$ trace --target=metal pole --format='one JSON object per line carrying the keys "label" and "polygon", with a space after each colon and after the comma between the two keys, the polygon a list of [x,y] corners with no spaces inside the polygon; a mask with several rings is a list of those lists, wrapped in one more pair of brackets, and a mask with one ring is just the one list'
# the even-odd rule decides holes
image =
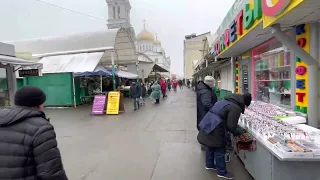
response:
{"label": "metal pole", "polygon": [[114,57],[114,51],[112,51],[111,54],[112,68],[112,74],[113,86],[113,90],[116,91],[116,87],[115,72]]}
{"label": "metal pole", "polygon": [[[75,84],[74,77],[72,78],[73,88],[73,98],[74,104],[74,108],[76,108],[76,99],[75,95],[76,97],[75,92]],[[73,74],[72,73],[72,75],[73,75]]]}
{"label": "metal pole", "polygon": [[102,79],[102,75],[100,75],[100,89],[102,94],[102,86],[103,80]]}

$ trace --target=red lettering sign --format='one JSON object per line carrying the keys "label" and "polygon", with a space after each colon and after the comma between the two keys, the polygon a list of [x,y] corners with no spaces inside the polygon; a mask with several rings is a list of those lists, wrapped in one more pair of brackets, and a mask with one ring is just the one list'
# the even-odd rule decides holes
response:
{"label": "red lettering sign", "polygon": [[261,0],[261,3],[263,14],[267,16],[276,16],[280,14],[288,7],[292,0],[278,0],[274,5],[272,1],[273,0]]}
{"label": "red lettering sign", "polygon": [[241,10],[236,17],[236,21],[237,25],[236,24],[237,29],[237,33],[238,35],[242,35],[243,33],[243,10]]}
{"label": "red lettering sign", "polygon": [[230,30],[228,29],[225,30],[224,38],[224,42],[225,46],[229,46],[230,42]]}
{"label": "red lettering sign", "polygon": [[303,93],[298,93],[297,91],[296,95],[298,96],[298,102],[304,102],[304,96],[307,94]]}
{"label": "red lettering sign", "polygon": [[217,54],[221,53],[220,52],[220,43],[219,39],[216,43],[215,47],[216,49]]}
{"label": "red lettering sign", "polygon": [[297,44],[302,48],[304,48],[305,47],[307,42],[305,38],[300,38],[297,40]]}
{"label": "red lettering sign", "polygon": [[298,66],[296,69],[296,74],[300,75],[304,75],[307,71],[307,68],[303,66]]}

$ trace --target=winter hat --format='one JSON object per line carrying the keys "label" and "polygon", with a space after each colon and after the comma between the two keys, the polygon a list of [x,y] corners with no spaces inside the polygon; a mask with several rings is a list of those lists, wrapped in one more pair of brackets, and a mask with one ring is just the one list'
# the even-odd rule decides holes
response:
{"label": "winter hat", "polygon": [[211,76],[206,76],[204,80],[204,83],[208,85],[209,87],[213,87],[215,82],[215,79]]}
{"label": "winter hat", "polygon": [[247,106],[250,106],[252,99],[252,97],[250,93],[246,93],[242,95],[244,100],[244,104]]}
{"label": "winter hat", "polygon": [[15,101],[15,105],[20,106],[32,107],[36,107],[42,104],[46,101],[46,96],[44,92],[39,88],[34,86],[23,86],[22,88],[17,91],[14,98],[15,98],[14,103]]}

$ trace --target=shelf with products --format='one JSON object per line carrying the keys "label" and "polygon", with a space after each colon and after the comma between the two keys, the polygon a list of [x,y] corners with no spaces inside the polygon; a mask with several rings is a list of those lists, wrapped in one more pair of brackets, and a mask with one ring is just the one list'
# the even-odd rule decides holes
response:
{"label": "shelf with products", "polygon": [[239,125],[244,128],[250,133],[265,146],[275,155],[277,156],[279,160],[315,159],[320,160],[320,146],[319,142],[320,136],[313,136],[309,135],[309,132],[297,126],[278,119],[277,117],[286,117],[290,118],[298,117],[300,114],[290,110],[269,104],[257,101],[254,101],[246,110],[244,114],[240,117],[239,121]]}
{"label": "shelf with products", "polygon": [[269,103],[280,106],[289,107],[291,104],[291,66],[290,62],[291,52],[286,50],[282,47],[261,54],[255,57],[254,66],[255,74],[254,78],[255,86],[255,95],[256,99],[264,102]]}

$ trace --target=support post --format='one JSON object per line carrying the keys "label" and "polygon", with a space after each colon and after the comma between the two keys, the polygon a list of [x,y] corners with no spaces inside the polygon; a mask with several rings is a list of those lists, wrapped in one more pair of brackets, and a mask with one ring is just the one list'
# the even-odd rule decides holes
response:
{"label": "support post", "polygon": [[[318,62],[317,65],[308,66],[308,124],[313,127],[318,128],[319,122],[318,124],[319,116],[319,111],[318,113],[319,107],[319,100],[318,96],[319,88],[319,81],[318,79],[319,77]],[[318,59],[319,57],[318,53],[319,49],[319,31],[317,22],[312,24],[310,24],[310,54],[313,58]]]}
{"label": "support post", "polygon": [[112,74],[113,86],[113,90],[116,91],[116,87],[115,72],[114,57],[114,51],[111,51],[111,55],[112,67]]}
{"label": "support post", "polygon": [[[317,34],[318,30],[314,28],[311,27],[310,34],[310,48],[312,48],[311,53],[311,54],[308,53],[298,45],[297,45],[296,41],[295,41],[289,37],[283,32],[282,32],[281,28],[279,24],[274,24],[276,25],[272,25],[272,34],[282,43],[303,60],[308,66],[308,77],[309,81],[308,86],[308,113],[307,111],[308,117],[308,124],[311,126],[318,128],[318,98],[314,98],[318,96],[318,88],[319,88],[317,80],[318,76],[318,61],[316,60],[318,55],[313,53],[316,51],[317,53],[318,45],[318,36]],[[312,56],[315,55],[314,57]]]}
{"label": "support post", "polygon": [[234,57],[231,57],[231,75],[232,79],[231,77],[232,81],[232,93],[235,93],[235,78],[234,63]]}
{"label": "support post", "polygon": [[295,41],[289,37],[282,31],[280,25],[278,24],[274,24],[276,25],[272,25],[272,33],[279,41],[290,49],[297,55],[302,59],[303,59],[306,64],[311,65],[317,65],[318,67],[318,61],[317,61],[309,54],[300,47],[297,45],[296,41]]}
{"label": "support post", "polygon": [[6,67],[7,82],[8,88],[9,97],[8,97],[9,99],[9,103],[10,105],[14,105],[14,96],[17,90],[16,75],[14,70],[14,66],[9,64]]}

